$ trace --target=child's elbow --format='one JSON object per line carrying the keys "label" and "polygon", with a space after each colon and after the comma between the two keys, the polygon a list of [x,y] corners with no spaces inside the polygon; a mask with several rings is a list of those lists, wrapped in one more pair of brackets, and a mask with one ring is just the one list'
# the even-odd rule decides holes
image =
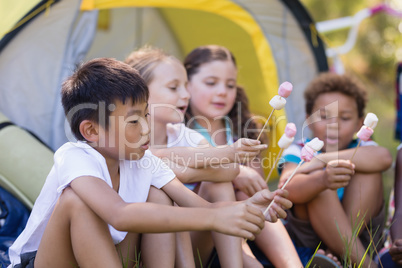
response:
{"label": "child's elbow", "polygon": [[384,148],[384,152],[383,153],[379,159],[381,160],[383,168],[383,172],[384,171],[388,169],[392,166],[393,160],[392,156],[388,149]]}
{"label": "child's elbow", "polygon": [[231,175],[232,178],[236,178],[240,173],[240,165],[236,164],[235,164],[233,168],[231,170],[232,174]]}
{"label": "child's elbow", "polygon": [[129,227],[129,224],[126,217],[125,216],[124,212],[115,211],[114,215],[110,218],[109,223],[113,228],[119,231],[128,231]]}

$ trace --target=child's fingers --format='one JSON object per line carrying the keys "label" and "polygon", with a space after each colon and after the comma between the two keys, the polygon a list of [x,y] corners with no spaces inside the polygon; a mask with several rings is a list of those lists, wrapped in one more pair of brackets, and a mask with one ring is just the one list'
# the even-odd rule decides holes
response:
{"label": "child's fingers", "polygon": [[286,198],[287,198],[289,193],[288,192],[287,190],[283,189],[278,189],[273,192],[275,194],[273,195],[280,196]]}
{"label": "child's fingers", "polygon": [[286,218],[287,214],[284,208],[280,204],[275,201],[271,207],[271,209],[273,209],[274,210],[277,217],[278,218]]}
{"label": "child's fingers", "polygon": [[252,232],[244,231],[246,230],[243,230],[239,231],[239,236],[251,241],[254,241],[255,240],[255,236]]}
{"label": "child's fingers", "polygon": [[266,144],[261,144],[261,142],[257,140],[249,139],[245,138],[241,138],[236,142],[236,146],[235,146],[238,150],[238,148],[242,148],[250,150],[263,150],[267,148],[269,146]]}
{"label": "child's fingers", "polygon": [[239,231],[239,236],[241,236],[245,238],[250,240],[254,240],[256,235],[260,233],[264,226],[264,217],[262,213],[259,209],[255,208],[252,206],[245,205],[246,207],[246,212],[240,226],[238,227],[242,230]]}
{"label": "child's fingers", "polygon": [[276,213],[272,208],[272,206],[265,215],[265,220],[271,222],[271,223],[275,223],[278,219],[278,215]]}
{"label": "child's fingers", "polygon": [[340,159],[336,160],[333,160],[329,161],[327,165],[331,167],[342,167],[350,169],[354,169],[355,167],[355,165],[348,160]]}
{"label": "child's fingers", "polygon": [[[252,232],[256,233],[254,232],[260,232],[264,227],[264,216],[261,211],[261,210],[253,206],[247,205],[247,209],[248,213],[246,219],[249,222],[253,224],[258,228]],[[257,230],[258,229],[260,230]]]}
{"label": "child's fingers", "polygon": [[339,175],[345,174],[350,175],[354,175],[355,172],[354,169],[351,169],[343,167],[336,167],[338,168],[334,168],[332,172],[334,173],[332,174]]}
{"label": "child's fingers", "polygon": [[337,174],[339,175],[335,175],[331,178],[333,178],[332,180],[335,182],[343,182],[347,181],[349,182],[351,178],[352,177],[348,174]]}
{"label": "child's fingers", "polygon": [[246,138],[243,138],[239,139],[240,144],[249,145],[247,146],[252,146],[261,144],[261,141],[253,139]]}
{"label": "child's fingers", "polygon": [[275,196],[274,201],[275,203],[281,207],[281,209],[290,209],[292,207],[293,203],[289,200],[283,197],[279,196]]}
{"label": "child's fingers", "polygon": [[268,148],[268,145],[266,144],[259,144],[261,145],[245,146],[241,147],[244,151],[249,152],[260,151],[264,150]]}

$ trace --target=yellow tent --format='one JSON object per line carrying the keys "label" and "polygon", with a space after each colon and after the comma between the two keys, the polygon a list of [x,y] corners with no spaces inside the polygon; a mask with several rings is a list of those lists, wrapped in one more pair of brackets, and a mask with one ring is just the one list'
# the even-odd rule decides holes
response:
{"label": "yellow tent", "polygon": [[[160,47],[181,59],[196,46],[208,44],[218,44],[228,47],[237,58],[239,70],[239,83],[245,87],[250,100],[251,111],[265,119],[271,111],[268,101],[277,94],[278,84],[289,80],[295,87],[284,110],[275,111],[269,127],[270,145],[266,165],[270,167],[279,150],[276,144],[283,132],[286,122],[291,121],[301,128],[304,117],[303,91],[308,82],[319,72],[328,69],[324,48],[321,41],[314,31],[314,23],[300,2],[296,0],[104,0],[61,0],[57,1],[25,0],[0,0],[0,96],[0,111],[12,122],[34,133],[46,144],[54,150],[69,139],[71,135],[66,125],[59,94],[61,81],[73,71],[76,64],[83,60],[99,57],[112,57],[123,60],[133,49],[149,44]],[[301,138],[302,132],[299,128],[297,137]],[[2,168],[0,163],[0,176]]]}

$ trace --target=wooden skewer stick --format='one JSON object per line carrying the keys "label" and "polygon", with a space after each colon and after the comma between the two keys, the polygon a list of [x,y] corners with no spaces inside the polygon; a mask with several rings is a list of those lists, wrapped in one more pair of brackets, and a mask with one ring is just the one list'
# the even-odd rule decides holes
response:
{"label": "wooden skewer stick", "polygon": [[[297,170],[304,162],[304,160],[301,160],[298,165],[288,179],[285,183],[281,188],[282,189],[284,189],[286,186],[288,184],[295,174]],[[264,214],[265,217],[269,209],[273,205],[274,201],[272,201],[268,207],[266,209],[263,214]]]}
{"label": "wooden skewer stick", "polygon": [[259,134],[257,138],[257,140],[259,140],[262,134],[262,133],[266,127],[275,109],[273,109],[270,114],[264,125]]}
{"label": "wooden skewer stick", "polygon": [[352,162],[352,160],[354,157],[356,153],[359,146],[360,146],[361,140],[359,139],[358,145],[357,145],[351,158],[350,157],[350,162]]}
{"label": "wooden skewer stick", "polygon": [[266,178],[265,182],[268,183],[270,176],[271,176],[274,169],[276,165],[279,158],[283,151],[283,148],[281,148],[273,164],[273,166],[272,166],[268,175]]}

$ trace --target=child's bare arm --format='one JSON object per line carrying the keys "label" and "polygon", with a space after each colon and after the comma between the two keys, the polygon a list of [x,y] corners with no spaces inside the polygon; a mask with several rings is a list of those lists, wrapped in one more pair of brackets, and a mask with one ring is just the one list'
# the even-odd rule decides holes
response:
{"label": "child's bare arm", "polygon": [[264,189],[268,189],[268,187],[264,180],[258,171],[248,166],[240,166],[240,172],[238,176],[233,180],[233,183],[235,187],[235,189],[239,190],[243,192],[250,197],[251,196],[255,194],[257,192]]}
{"label": "child's bare arm", "polygon": [[[248,199],[244,201],[236,202],[246,205],[257,207],[260,211],[264,211],[275,197],[275,204],[269,212],[269,213],[265,219],[274,222],[279,218],[283,218],[286,217],[286,213],[284,210],[289,208],[293,205],[287,198],[287,191],[282,190],[278,190],[274,192],[270,192],[270,191],[266,189],[261,191],[260,191]],[[185,187],[185,186],[176,179],[174,179],[162,188],[179,206],[204,207],[208,207],[215,206],[216,203],[210,203],[203,199],[199,196]]]}
{"label": "child's bare arm", "polygon": [[167,159],[170,161],[178,162],[179,164],[194,168],[203,168],[210,165],[218,165],[222,163],[234,163],[232,162],[240,163],[248,159],[251,159],[259,154],[261,150],[267,149],[267,145],[263,144],[256,140],[242,138],[237,141],[234,144],[215,147],[208,144],[203,144],[198,147],[173,147],[161,149],[153,149],[152,153],[162,159]]}
{"label": "child's bare arm", "polygon": [[[347,186],[354,172],[354,165],[347,160],[331,160],[326,166],[325,170],[323,169],[315,170],[309,173],[296,173],[286,188],[289,192],[289,199],[295,203],[306,203],[318,195],[321,192],[327,189],[335,190],[335,189]],[[291,174],[297,165],[293,163],[288,163],[284,166],[278,187],[282,186]]]}
{"label": "child's bare arm", "polygon": [[[387,170],[391,166],[392,162],[392,157],[388,149],[380,146],[363,146],[358,148],[354,157],[353,158],[353,163],[355,164],[355,168],[356,172],[365,173],[374,173],[381,172]],[[303,173],[308,173],[314,170],[324,168],[328,162],[332,160],[345,159],[351,159],[355,151],[355,147],[350,149],[342,150],[334,152],[324,153],[318,155],[311,161],[305,164],[301,167],[299,171]]]}
{"label": "child's bare arm", "polygon": [[266,215],[265,220],[272,222],[276,222],[280,218],[285,218],[286,214],[285,210],[291,208],[292,204],[293,205],[291,201],[287,199],[288,191],[286,190],[279,189],[273,192],[271,192],[267,189],[258,192],[248,199],[243,202],[245,202],[262,210],[265,211],[268,205],[272,202],[274,202]]}
{"label": "child's bare arm", "polygon": [[204,181],[219,182],[229,182],[234,180],[239,173],[239,164],[235,163],[222,164],[218,166],[208,166],[204,168],[199,169],[188,167],[171,162],[167,162],[168,166],[173,170],[179,180],[183,183],[191,183]]}
{"label": "child's bare arm", "polygon": [[397,239],[399,240],[394,241],[390,249],[389,248],[389,252],[394,262],[398,264],[398,265],[402,265],[402,239]]}
{"label": "child's bare arm", "polygon": [[[322,181],[322,177],[324,173],[323,169],[315,171],[308,174],[300,173],[295,174],[292,179],[286,187],[289,193],[289,198],[292,202],[296,204],[305,203],[309,201],[322,191],[326,189]],[[294,163],[286,163],[283,167],[281,176],[278,184],[278,188],[281,188],[293,172],[298,165]]]}
{"label": "child's bare arm", "polygon": [[249,239],[254,239],[255,235],[259,233],[263,227],[264,218],[261,211],[255,207],[249,206],[244,203],[238,203],[230,205],[218,204],[220,205],[210,204],[204,200],[205,207],[197,208],[183,208],[167,206],[150,203],[127,203],[122,200],[118,194],[103,181],[95,177],[87,177],[75,178],[70,185],[73,191],[101,218],[116,229],[123,231],[147,233],[189,231],[199,231],[212,230]]}
{"label": "child's bare arm", "polygon": [[395,206],[395,210],[393,222],[394,220],[396,224],[392,224],[391,227],[391,234],[393,239],[402,239],[402,223],[401,225],[402,219],[402,149],[400,149],[397,154],[396,160],[394,188]]}

